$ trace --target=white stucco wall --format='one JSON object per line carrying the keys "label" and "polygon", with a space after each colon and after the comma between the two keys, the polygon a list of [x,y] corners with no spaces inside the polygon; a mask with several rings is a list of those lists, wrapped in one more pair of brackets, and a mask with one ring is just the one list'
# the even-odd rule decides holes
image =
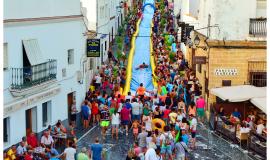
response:
{"label": "white stucco wall", "polygon": [[85,9],[86,14],[85,12],[85,14],[88,21],[88,30],[96,30],[97,18],[97,0],[81,0],[82,3],[82,7],[86,8]]}
{"label": "white stucco wall", "polygon": [[30,18],[45,17],[58,16],[79,15],[80,13],[80,2],[79,4],[77,0],[44,0],[4,0],[4,6],[3,4],[4,10],[4,19],[11,19]]}
{"label": "white stucco wall", "polygon": [[[42,126],[42,103],[49,101],[51,101],[51,124],[54,125],[58,119],[63,120],[68,119],[67,94],[76,91],[76,105],[78,110],[80,110],[80,105],[84,98],[87,87],[84,76],[84,84],[79,84],[77,81],[77,70],[83,72],[83,61],[87,62],[86,53],[86,37],[82,34],[86,32],[86,27],[81,17],[76,19],[71,19],[51,20],[35,22],[4,23],[4,37],[3,42],[8,44],[8,68],[14,67],[23,68],[23,63],[22,40],[27,39],[37,39],[44,59],[57,59],[57,81],[54,85],[60,85],[60,91],[57,95],[40,100],[30,105],[23,107],[13,112],[8,113],[3,117],[9,117],[10,121],[10,132],[9,143],[4,145],[4,149],[13,144],[18,143],[26,133],[25,110],[37,106],[37,132],[41,132],[45,127]],[[59,16],[80,15],[80,3],[74,0],[66,1],[61,0],[57,1],[33,1],[35,0],[23,1],[12,0],[10,1],[5,1],[4,8],[5,15],[4,19],[13,19],[30,18],[54,16]],[[4,70],[4,107],[8,104],[29,98],[32,93],[23,97],[13,97],[10,93],[9,88],[11,84],[11,69]],[[68,66],[67,58],[68,54],[67,49],[74,49],[74,64]],[[62,68],[66,68],[66,77],[62,77]],[[93,71],[87,71],[87,76],[92,78]],[[50,89],[46,88],[44,92]],[[22,1],[25,4],[21,5]],[[49,10],[46,13],[45,10]],[[38,93],[42,91],[37,91]]]}
{"label": "white stucco wall", "polygon": [[[200,0],[198,20],[201,27],[207,27],[208,23],[208,16],[210,13],[211,17],[210,24],[211,26],[217,24],[219,25],[219,29],[217,28],[210,28],[211,32],[210,39],[227,40],[245,40],[249,35],[249,19],[259,17],[256,15],[263,15],[263,7],[257,8],[257,0],[237,0],[239,1],[231,0],[221,0],[217,1],[213,0]],[[198,31],[207,36],[207,29]]]}
{"label": "white stucco wall", "polygon": [[193,16],[194,17],[198,17],[198,12],[199,8],[200,0],[189,0],[189,14]]}
{"label": "white stucco wall", "polygon": [[[80,104],[84,98],[86,90],[85,85],[77,83],[76,71],[82,70],[82,60],[85,56],[85,38],[82,33],[85,29],[81,20],[76,20],[67,22],[26,25],[12,26],[4,26],[4,42],[8,43],[9,67],[22,67],[22,40],[33,38],[38,40],[44,59],[57,59],[57,84],[60,84],[61,90],[57,95],[47,99],[45,99],[29,106],[21,108],[21,109],[8,115],[3,115],[10,118],[10,143],[4,147],[7,147],[13,143],[18,143],[22,136],[25,136],[25,110],[37,106],[37,113],[38,117],[37,126],[37,132],[41,132],[44,128],[42,125],[42,103],[51,100],[52,101],[51,124],[55,124],[58,119],[64,120],[68,118],[67,99],[67,94],[76,91],[76,97],[77,109],[80,110]],[[4,71],[4,104],[15,102],[15,97],[13,97],[8,89],[11,83],[10,70]],[[68,65],[67,60],[67,49],[74,49],[74,65]],[[62,77],[62,69],[66,67],[67,73],[66,77]]]}

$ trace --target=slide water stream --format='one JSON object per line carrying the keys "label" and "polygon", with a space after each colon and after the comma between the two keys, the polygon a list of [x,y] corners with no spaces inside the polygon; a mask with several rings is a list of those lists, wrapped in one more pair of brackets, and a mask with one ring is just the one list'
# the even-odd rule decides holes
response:
{"label": "slide water stream", "polygon": [[[152,70],[150,62],[150,41],[151,31],[152,27],[151,27],[153,15],[154,15],[154,7],[153,7],[155,3],[154,0],[145,0],[144,5],[145,3],[143,10],[143,17],[141,22],[139,26],[139,32],[135,42],[135,51],[132,64],[132,76],[130,85],[130,89],[133,95],[135,93],[141,82],[143,84],[146,89],[146,90],[150,91],[154,89],[154,87],[152,79]],[[148,65],[148,68],[140,69],[136,69],[137,67],[143,63],[143,62]]]}

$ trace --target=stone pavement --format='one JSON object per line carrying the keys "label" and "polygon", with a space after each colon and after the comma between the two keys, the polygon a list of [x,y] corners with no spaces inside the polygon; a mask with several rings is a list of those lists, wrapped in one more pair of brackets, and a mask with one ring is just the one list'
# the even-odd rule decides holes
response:
{"label": "stone pavement", "polygon": [[[253,157],[249,157],[249,154],[240,149],[237,145],[230,143],[217,135],[213,132],[207,128],[199,124],[198,129],[198,133],[197,138],[196,149],[189,152],[188,155],[189,160],[216,160],[214,159],[223,160],[245,160],[260,159]],[[87,147],[94,142],[95,138],[99,137],[103,145],[106,152],[106,160],[125,160],[126,158],[127,152],[133,143],[132,133],[130,132],[128,136],[123,133],[119,133],[119,141],[112,140],[110,130],[107,133],[106,139],[107,140],[103,141],[101,135],[101,129],[99,126],[95,126],[89,133],[79,140],[78,145],[79,151],[83,147]]]}
{"label": "stone pavement", "polygon": [[101,145],[102,143],[104,147],[104,149],[106,152],[106,160],[122,160],[126,159],[127,152],[132,145],[133,144],[133,140],[131,131],[130,131],[128,136],[127,136],[123,133],[119,133],[119,139],[117,142],[116,140],[111,138],[111,130],[109,129],[106,135],[106,141],[102,140],[101,132],[101,128],[99,126],[95,126],[92,131],[85,136],[77,143],[77,147],[79,150],[83,147],[87,147],[88,149],[89,145],[90,145],[94,143],[96,137],[99,137]]}

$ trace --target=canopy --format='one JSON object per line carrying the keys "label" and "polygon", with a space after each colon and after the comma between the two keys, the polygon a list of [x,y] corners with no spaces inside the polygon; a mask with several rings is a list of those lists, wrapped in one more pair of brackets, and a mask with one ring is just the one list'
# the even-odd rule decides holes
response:
{"label": "canopy", "polygon": [[37,39],[31,39],[27,40],[23,40],[23,45],[25,49],[26,53],[27,56],[31,65],[31,66],[43,63],[46,62],[43,59],[41,52],[41,50],[39,46],[38,41]]}
{"label": "canopy", "polygon": [[217,88],[214,88],[210,90],[210,93],[216,96],[217,96],[223,100],[227,100],[230,102],[240,102],[249,100],[253,98],[267,97],[266,96],[266,87],[257,87],[250,85],[240,85],[238,86],[233,86]]}
{"label": "canopy", "polygon": [[265,113],[267,113],[266,110],[267,106],[266,108],[266,97],[261,97],[257,98],[253,98],[251,99],[251,103],[258,107],[260,109]]}

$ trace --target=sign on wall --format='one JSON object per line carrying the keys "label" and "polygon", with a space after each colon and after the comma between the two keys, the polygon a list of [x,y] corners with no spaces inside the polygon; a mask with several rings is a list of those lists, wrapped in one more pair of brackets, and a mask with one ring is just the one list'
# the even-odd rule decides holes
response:
{"label": "sign on wall", "polygon": [[87,57],[100,57],[100,39],[87,39]]}
{"label": "sign on wall", "polygon": [[230,69],[218,68],[214,70],[214,74],[217,76],[234,76],[238,75],[238,73],[237,69]]}
{"label": "sign on wall", "polygon": [[193,62],[194,60],[193,64],[206,64],[206,57],[204,56],[194,56]]}

